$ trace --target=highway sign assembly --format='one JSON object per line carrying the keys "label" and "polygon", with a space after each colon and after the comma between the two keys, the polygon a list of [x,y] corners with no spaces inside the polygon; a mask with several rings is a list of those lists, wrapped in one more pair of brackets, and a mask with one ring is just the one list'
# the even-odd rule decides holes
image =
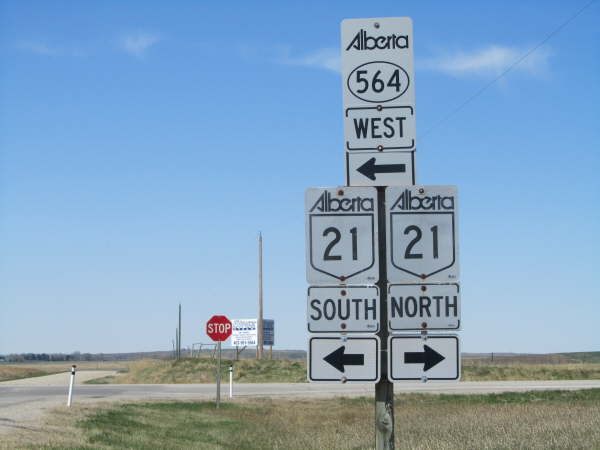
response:
{"label": "highway sign assembly", "polygon": [[322,336],[309,337],[308,374],[308,380],[315,382],[378,382],[380,377],[380,360],[379,356],[380,342],[377,336],[344,337]]}
{"label": "highway sign assembly", "polygon": [[388,350],[389,368],[388,377],[391,382],[411,380],[427,381],[438,380],[458,380],[460,376],[460,353],[458,335],[422,335],[404,335],[390,336]]}
{"label": "highway sign assembly", "polygon": [[305,192],[307,281],[311,284],[343,283],[362,284],[371,284],[377,281],[379,273],[377,244],[378,238],[377,216],[378,212],[376,189],[371,187],[340,187],[336,188],[309,188]]}
{"label": "highway sign assembly", "polygon": [[458,198],[456,186],[405,186],[386,188],[386,210],[388,257],[388,281],[406,283],[423,281],[432,282],[453,282],[459,280],[458,245]]}
{"label": "highway sign assembly", "polygon": [[361,332],[374,333],[379,331],[380,316],[379,311],[380,298],[378,286],[312,286],[308,288],[307,311],[308,331],[320,333],[350,333]]}
{"label": "highway sign assembly", "polygon": [[451,284],[392,284],[388,286],[388,294],[387,298],[389,331],[430,330],[456,330],[460,328],[460,299],[459,286],[456,282]]}
{"label": "highway sign assembly", "polygon": [[[308,188],[305,194],[306,263],[308,287],[306,324],[309,333],[307,376],[310,382],[375,382],[375,448],[394,448],[394,381],[458,380],[460,376],[459,340],[456,335],[431,334],[439,330],[458,330],[461,326],[461,302],[459,289],[458,196],[456,186],[416,186],[416,123],[412,20],[408,17],[347,19],[341,24],[341,58],[346,186],[333,188]],[[391,335],[396,332],[417,330],[420,334]]]}

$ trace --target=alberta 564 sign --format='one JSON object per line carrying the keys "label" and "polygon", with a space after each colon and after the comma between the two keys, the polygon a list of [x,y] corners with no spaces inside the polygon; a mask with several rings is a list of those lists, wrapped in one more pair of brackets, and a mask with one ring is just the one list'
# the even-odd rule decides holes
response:
{"label": "alberta 564 sign", "polygon": [[342,48],[342,67],[345,145],[346,149],[347,183],[351,185],[364,186],[408,185],[414,183],[414,158],[404,152],[413,152],[416,147],[416,139],[412,29],[411,18],[396,18],[347,19],[342,22],[341,32]]}
{"label": "alberta 564 sign", "polygon": [[371,284],[377,281],[379,271],[377,246],[378,238],[377,215],[377,190],[371,187],[339,187],[337,188],[309,188],[305,192],[307,281],[312,284],[342,283],[355,284]]}
{"label": "alberta 564 sign", "polygon": [[346,148],[348,152],[365,151],[412,151],[415,147],[414,78],[412,40],[412,22],[409,17],[396,18],[347,19],[342,22],[342,76],[344,84],[343,95]]}
{"label": "alberta 564 sign", "polygon": [[400,282],[417,283],[423,280],[437,282],[459,281],[458,246],[458,194],[455,186],[399,186],[386,188],[386,208],[388,260],[388,280],[392,282]]}

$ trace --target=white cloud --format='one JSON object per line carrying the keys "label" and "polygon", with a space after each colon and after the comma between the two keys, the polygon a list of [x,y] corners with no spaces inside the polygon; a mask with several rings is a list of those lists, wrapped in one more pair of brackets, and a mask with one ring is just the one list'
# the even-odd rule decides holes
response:
{"label": "white cloud", "polygon": [[302,56],[291,56],[289,50],[284,52],[285,53],[283,57],[279,59],[280,63],[289,65],[298,66],[310,67],[328,70],[336,72],[340,72],[341,68],[340,52],[339,48],[323,48]]}
{"label": "white cloud", "polygon": [[[456,76],[468,75],[489,76],[497,76],[507,69],[526,54],[529,49],[496,45],[492,45],[481,49],[470,52],[458,52],[422,61],[418,64],[418,68],[433,70]],[[540,76],[548,73],[548,62],[551,52],[547,47],[537,49],[516,65],[512,70],[535,76]]]}
{"label": "white cloud", "polygon": [[130,54],[139,58],[143,57],[146,51],[162,39],[157,35],[149,33],[137,33],[124,36],[119,42],[121,49]]}

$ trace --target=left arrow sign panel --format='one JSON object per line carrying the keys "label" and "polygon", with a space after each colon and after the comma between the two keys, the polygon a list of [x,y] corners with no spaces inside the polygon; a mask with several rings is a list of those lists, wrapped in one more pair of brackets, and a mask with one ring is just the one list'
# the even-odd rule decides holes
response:
{"label": "left arrow sign panel", "polygon": [[380,372],[379,359],[380,341],[377,336],[363,337],[347,337],[344,341],[340,337],[322,336],[317,336],[309,338],[308,371],[308,380],[312,382],[379,382]]}

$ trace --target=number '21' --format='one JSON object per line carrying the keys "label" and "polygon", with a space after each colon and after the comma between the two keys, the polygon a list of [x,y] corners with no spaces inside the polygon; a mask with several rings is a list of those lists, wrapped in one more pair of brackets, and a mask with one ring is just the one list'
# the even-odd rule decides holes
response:
{"label": "number '21'", "polygon": [[[328,234],[334,233],[334,237],[332,241],[328,244],[325,250],[323,258],[326,261],[338,261],[342,259],[342,255],[332,255],[331,252],[334,246],[338,244],[342,237],[341,233],[339,229],[334,227],[329,227],[323,231],[323,237],[327,237]],[[350,228],[350,233],[352,237],[352,259],[357,261],[357,227]]]}
{"label": "number '21'", "polygon": [[[414,246],[422,237],[422,232],[419,226],[411,225],[406,227],[404,231],[404,235],[407,235],[412,232],[416,232],[415,236],[407,246],[404,255],[406,259],[423,259],[423,253],[411,253]],[[433,258],[436,259],[438,258],[438,226],[434,226],[430,228],[433,239]]]}

